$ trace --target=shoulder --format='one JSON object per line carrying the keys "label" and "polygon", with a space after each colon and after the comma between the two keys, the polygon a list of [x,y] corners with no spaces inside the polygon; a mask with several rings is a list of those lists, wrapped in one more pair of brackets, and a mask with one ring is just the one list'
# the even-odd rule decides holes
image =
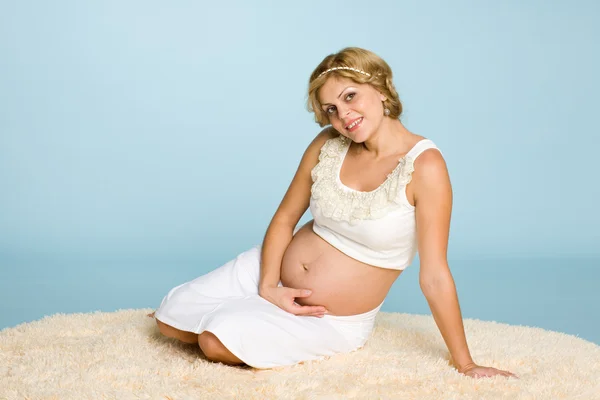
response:
{"label": "shoulder", "polygon": [[446,162],[440,150],[436,147],[431,147],[422,151],[414,161],[414,167],[413,178],[415,189],[415,195],[430,193],[438,193],[450,190],[450,180]]}
{"label": "shoulder", "polygon": [[436,147],[430,147],[423,150],[415,160],[414,163],[415,169],[415,173],[417,173],[417,170],[427,174],[434,174],[442,172],[447,169],[446,163],[442,154],[440,150]]}
{"label": "shoulder", "polygon": [[326,127],[315,136],[304,152],[301,162],[300,168],[303,170],[310,171],[314,166],[318,164],[319,159],[321,152],[327,142],[331,143],[335,140],[340,136],[334,128],[330,127]]}
{"label": "shoulder", "polygon": [[329,140],[334,139],[343,139],[343,138],[333,127],[329,126],[328,126],[318,133],[314,140],[314,142],[320,143],[323,144]]}
{"label": "shoulder", "polygon": [[409,158],[413,158],[414,169],[416,174],[430,174],[443,173],[446,169],[446,164],[440,149],[437,146],[432,140],[419,135],[415,135],[414,141],[411,149],[408,154]]}
{"label": "shoulder", "polygon": [[323,146],[328,142],[333,142],[338,140],[342,140],[341,135],[332,127],[330,126],[325,128],[317,134],[308,147],[307,152],[318,153]]}

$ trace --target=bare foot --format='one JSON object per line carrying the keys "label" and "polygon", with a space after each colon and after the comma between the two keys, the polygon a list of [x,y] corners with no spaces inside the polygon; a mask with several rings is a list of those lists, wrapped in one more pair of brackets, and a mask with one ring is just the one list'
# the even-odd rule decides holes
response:
{"label": "bare foot", "polygon": [[152,314],[147,314],[148,317],[153,318],[154,318],[155,314],[155,312],[150,313]]}

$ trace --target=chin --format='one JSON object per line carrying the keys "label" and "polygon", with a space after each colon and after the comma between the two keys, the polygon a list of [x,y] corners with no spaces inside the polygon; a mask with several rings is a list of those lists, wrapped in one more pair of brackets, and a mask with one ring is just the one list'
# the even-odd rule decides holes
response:
{"label": "chin", "polygon": [[336,128],[336,130],[340,135],[345,137],[351,140],[356,143],[362,143],[364,142],[371,136],[370,133],[363,132],[362,130],[358,132],[354,133],[350,133],[348,132],[344,129],[340,130]]}
{"label": "chin", "polygon": [[336,129],[336,130],[340,135],[353,141],[354,141],[354,138],[352,136],[348,135],[349,134],[345,132],[343,133]]}
{"label": "chin", "polygon": [[362,143],[366,141],[371,137],[370,133],[362,132],[358,132],[357,134],[349,137],[352,140],[356,143]]}

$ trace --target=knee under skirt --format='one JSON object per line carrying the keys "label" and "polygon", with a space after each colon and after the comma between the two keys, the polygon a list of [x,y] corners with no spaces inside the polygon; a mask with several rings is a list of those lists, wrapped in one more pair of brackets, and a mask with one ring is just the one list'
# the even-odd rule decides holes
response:
{"label": "knee under skirt", "polygon": [[256,246],[211,272],[171,289],[162,301],[155,315],[158,320],[177,329],[200,334],[205,331],[213,333],[229,351],[249,366],[263,369],[296,364],[303,361],[322,359],[340,353],[347,353],[361,348],[366,342],[372,331],[376,316],[381,306],[362,314],[347,316],[336,316],[327,314],[322,318],[307,316],[296,316],[281,309],[258,295],[258,287],[260,272],[260,246]]}

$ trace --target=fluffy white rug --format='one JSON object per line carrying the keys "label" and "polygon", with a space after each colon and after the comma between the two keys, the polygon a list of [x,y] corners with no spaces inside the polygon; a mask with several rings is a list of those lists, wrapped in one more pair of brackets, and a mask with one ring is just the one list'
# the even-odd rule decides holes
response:
{"label": "fluffy white rug", "polygon": [[0,331],[0,399],[338,399],[582,399],[600,399],[600,346],[573,336],[541,329],[466,319],[465,328],[472,353],[476,362],[512,371],[521,379],[497,377],[477,380],[463,376],[448,365],[449,354],[431,317],[393,313],[380,313],[373,336],[364,348],[350,354],[335,356],[326,360],[271,370],[257,370],[211,363],[202,358],[198,346],[182,344],[160,336],[153,319],[146,316],[151,309],[139,310],[122,310],[114,313],[60,314]]}

